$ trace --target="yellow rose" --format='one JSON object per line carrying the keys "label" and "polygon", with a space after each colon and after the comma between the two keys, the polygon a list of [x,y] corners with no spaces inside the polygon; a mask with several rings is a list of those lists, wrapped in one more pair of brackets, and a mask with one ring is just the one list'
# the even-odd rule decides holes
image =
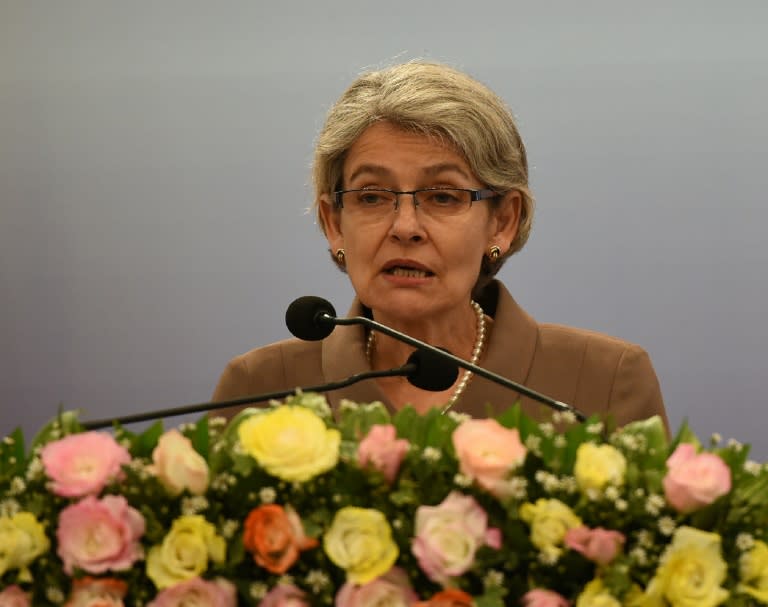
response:
{"label": "yellow rose", "polygon": [[252,456],[269,473],[283,480],[295,482],[303,482],[334,467],[337,463],[341,436],[338,430],[327,428],[321,418],[305,407],[286,405],[264,413],[253,415],[242,422],[238,428],[238,435],[245,452]]}
{"label": "yellow rose", "polygon": [[601,579],[597,578],[587,584],[582,592],[577,598],[575,607],[622,607],[621,602],[614,597],[604,585]]}
{"label": "yellow rose", "polygon": [[741,583],[738,588],[740,592],[748,594],[762,603],[768,603],[768,545],[764,542],[758,540],[750,551],[742,556],[740,560],[740,571]]}
{"label": "yellow rose", "polygon": [[583,521],[566,505],[557,499],[538,499],[535,504],[525,503],[520,508],[520,517],[531,526],[531,541],[538,548],[550,559],[555,559],[559,557],[562,551],[562,545],[565,534],[569,529],[581,526]]}
{"label": "yellow rose", "polygon": [[623,454],[611,445],[597,445],[593,443],[583,443],[577,448],[574,474],[578,485],[582,491],[603,489],[607,485],[622,485],[625,477],[627,464]]}
{"label": "yellow rose", "polygon": [[720,586],[725,580],[727,575],[727,566],[721,555],[721,539],[719,535],[689,527],[679,527],[675,533],[672,541],[663,554],[654,577],[646,589],[644,605],[663,605],[668,604],[674,607],[714,607],[724,602],[729,597],[729,592]]}
{"label": "yellow rose", "polygon": [[324,550],[332,562],[346,571],[348,581],[357,584],[365,584],[387,572],[395,562],[399,553],[398,548],[392,538],[390,526],[382,513],[376,510],[353,507],[345,507],[337,512],[331,525],[323,539]]}
{"label": "yellow rose", "polygon": [[176,519],[162,543],[151,548],[147,558],[147,573],[159,590],[198,576],[207,570],[209,559],[219,564],[225,560],[226,546],[225,540],[216,534],[215,527],[200,515],[186,515]]}
{"label": "yellow rose", "polygon": [[[50,544],[42,524],[38,522],[34,515],[28,512],[20,512],[10,517],[0,517],[0,576],[4,575],[6,571],[13,569],[23,570],[39,556],[48,551]],[[22,572],[23,577],[27,576]]]}

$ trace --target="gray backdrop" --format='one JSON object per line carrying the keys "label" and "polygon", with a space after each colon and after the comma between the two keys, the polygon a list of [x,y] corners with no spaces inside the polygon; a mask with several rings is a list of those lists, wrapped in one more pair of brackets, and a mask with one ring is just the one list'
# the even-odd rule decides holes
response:
{"label": "gray backdrop", "polygon": [[589,3],[439,2],[48,2],[0,0],[0,436],[20,424],[30,433],[63,406],[85,408],[89,417],[117,415],[207,400],[226,361],[234,354],[286,336],[284,307],[296,296],[318,293],[345,311],[352,291],[327,258],[324,241],[306,209],[310,203],[309,168],[313,140],[331,103],[362,69],[418,56],[440,60],[466,70],[498,91],[513,108],[528,146],[538,207],[532,240],[501,274],[518,299],[536,318],[600,330],[643,344],[653,357],[674,426],[687,417],[703,439],[714,431],[752,443],[759,459],[768,458],[764,424],[768,290],[766,283],[768,46],[766,2]]}

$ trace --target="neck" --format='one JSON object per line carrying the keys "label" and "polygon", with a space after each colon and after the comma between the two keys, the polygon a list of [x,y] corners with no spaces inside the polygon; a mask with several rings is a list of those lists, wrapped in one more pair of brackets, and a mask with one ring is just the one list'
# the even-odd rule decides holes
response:
{"label": "neck", "polygon": [[[395,408],[399,408],[407,402],[413,405],[421,412],[432,406],[438,406],[445,412],[452,408],[462,395],[472,377],[472,373],[467,370],[460,374],[458,379],[451,390],[441,393],[425,392],[402,383],[399,378],[382,378],[377,381],[387,395]],[[471,301],[471,309],[475,320],[474,325],[474,338],[469,356],[460,351],[458,355],[474,364],[478,363],[484,347],[487,334],[487,326],[485,317],[479,305]],[[376,333],[370,332],[366,347],[366,355],[372,368],[385,368],[399,363],[386,362],[388,350],[376,357]],[[401,351],[398,347],[401,343],[389,343],[391,349]],[[395,342],[390,337],[389,342]]]}
{"label": "neck", "polygon": [[[435,319],[406,320],[389,318],[374,312],[374,319],[396,330],[434,346],[443,348],[460,357],[469,360],[472,354],[476,339],[477,315],[469,303],[448,317],[442,315]],[[379,369],[389,368],[403,364],[414,348],[395,339],[375,332],[375,345],[372,349],[370,357],[372,368]]]}

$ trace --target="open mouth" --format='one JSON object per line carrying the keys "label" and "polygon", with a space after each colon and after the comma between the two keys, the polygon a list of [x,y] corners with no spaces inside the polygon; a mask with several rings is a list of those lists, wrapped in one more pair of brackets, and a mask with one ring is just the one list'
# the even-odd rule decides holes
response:
{"label": "open mouth", "polygon": [[383,269],[385,273],[393,276],[411,278],[424,278],[434,276],[434,273],[425,269],[402,265],[394,265]]}

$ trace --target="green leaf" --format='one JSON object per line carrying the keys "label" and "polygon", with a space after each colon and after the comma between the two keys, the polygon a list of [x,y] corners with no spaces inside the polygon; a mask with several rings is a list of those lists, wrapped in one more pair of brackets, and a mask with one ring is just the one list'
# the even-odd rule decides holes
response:
{"label": "green leaf", "polygon": [[207,416],[204,416],[196,423],[189,437],[195,450],[204,458],[208,459],[209,453],[209,448],[210,430]]}
{"label": "green leaf", "polygon": [[22,429],[18,428],[0,443],[0,480],[9,479],[22,473],[26,466],[26,455],[24,438]]}
{"label": "green leaf", "polygon": [[81,432],[83,428],[79,422],[79,413],[76,411],[60,411],[58,415],[46,424],[34,437],[30,446],[32,450],[39,446],[44,446],[44,445],[68,435]]}

